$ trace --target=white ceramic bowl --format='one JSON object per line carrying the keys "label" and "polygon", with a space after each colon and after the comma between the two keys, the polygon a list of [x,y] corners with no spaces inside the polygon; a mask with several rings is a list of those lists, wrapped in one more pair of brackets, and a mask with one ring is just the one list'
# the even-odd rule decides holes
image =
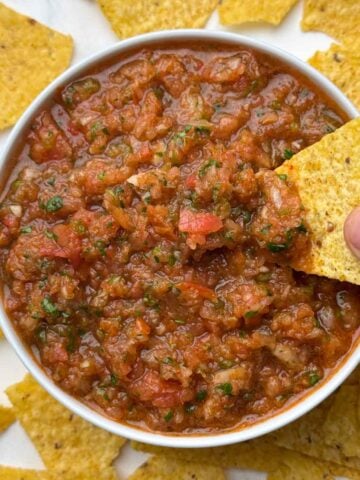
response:
{"label": "white ceramic bowl", "polygon": [[[248,426],[223,433],[202,435],[189,435],[153,433],[116,422],[91,409],[56,386],[36,362],[14,329],[1,304],[0,307],[0,325],[9,341],[24,364],[40,384],[55,398],[73,412],[94,424],[115,434],[139,441],[157,445],[176,447],[208,447],[224,445],[248,440],[275,430],[293,421],[313,408],[333,392],[345,379],[358,364],[360,360],[360,341],[356,343],[329,379],[282,411]],[[276,47],[234,33],[200,30],[178,30],[150,33],[122,41],[83,61],[69,69],[48,86],[37,98],[26,111],[11,132],[7,143],[0,156],[0,173],[7,175],[6,165],[28,127],[30,122],[40,109],[44,107],[58,89],[79,77],[100,63],[116,60],[116,55],[135,49],[150,46],[155,43],[173,42],[177,40],[198,41],[210,41],[252,48],[280,60],[308,78],[325,93],[351,118],[358,115],[357,110],[339,89],[317,71],[297,58]]]}

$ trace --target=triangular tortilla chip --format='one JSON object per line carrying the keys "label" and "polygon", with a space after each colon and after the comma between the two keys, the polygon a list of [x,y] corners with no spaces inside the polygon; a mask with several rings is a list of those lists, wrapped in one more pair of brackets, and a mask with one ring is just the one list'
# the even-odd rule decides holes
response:
{"label": "triangular tortilla chip", "polygon": [[343,234],[343,226],[346,218],[353,208],[360,205],[360,118],[356,118],[334,132],[325,136],[317,143],[303,150],[280,166],[276,171],[279,174],[285,174],[297,187],[303,204],[307,212],[306,217],[311,230],[311,248],[309,254],[293,260],[292,266],[298,270],[360,285],[360,262],[350,251],[345,242]]}

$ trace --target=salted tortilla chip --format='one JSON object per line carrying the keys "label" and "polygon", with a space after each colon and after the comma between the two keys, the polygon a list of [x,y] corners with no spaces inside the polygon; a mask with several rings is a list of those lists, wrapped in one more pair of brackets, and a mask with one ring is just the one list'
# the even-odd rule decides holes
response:
{"label": "salted tortilla chip", "polygon": [[204,26],[207,20],[219,1],[217,0],[134,0],[130,2],[121,0],[97,0],[104,14],[109,20],[114,31],[121,38],[126,38],[139,34],[158,30],[186,28],[198,28]]}
{"label": "salted tortilla chip", "polygon": [[354,42],[360,45],[360,4],[359,0],[305,0],[303,15],[301,26],[304,31],[314,30],[324,32],[338,40],[345,41]]}
{"label": "salted tortilla chip", "polygon": [[56,77],[69,65],[72,56],[73,44],[72,38],[57,32],[39,23],[33,19],[20,14],[0,3],[0,105],[0,130],[10,126],[15,123],[21,114],[36,96]]}
{"label": "salted tortilla chip", "polygon": [[164,447],[160,447],[144,444],[137,442],[131,442],[134,449],[161,456],[168,458],[175,458],[182,461],[209,464],[225,468],[242,468],[263,471],[270,471],[280,467],[281,463],[281,457],[283,449],[277,447],[267,440],[261,439],[254,441],[250,441],[224,447],[195,449],[180,449]]}
{"label": "salted tortilla chip", "polygon": [[114,478],[114,470],[110,467],[113,461],[118,455],[120,449],[126,441],[92,425],[69,411],[44,391],[28,374],[23,381],[10,387],[6,391],[14,407],[16,416],[34,444],[48,469],[55,469],[58,474],[66,473],[79,474],[86,471],[90,471],[97,475],[101,473],[108,472],[108,479]]}
{"label": "salted tortilla chip", "polygon": [[8,407],[2,406],[0,404],[0,432],[6,430],[15,420],[15,415],[13,409]]}
{"label": "salted tortilla chip", "polygon": [[355,456],[360,457],[360,423],[358,417],[358,412],[359,390],[358,386],[344,385],[336,392],[334,402],[327,415],[326,420],[323,426],[323,438],[325,443],[330,446],[337,446],[345,456]]}
{"label": "salted tortilla chip", "polygon": [[336,445],[331,446],[327,445],[324,441],[323,425],[334,400],[334,396],[332,396],[305,416],[285,427],[271,434],[270,436],[276,444],[285,448],[295,450],[316,459],[331,463],[329,468],[334,475],[338,469],[337,465],[344,468],[360,470],[360,458],[356,457],[346,457]]}
{"label": "salted tortilla chip", "polygon": [[213,466],[206,464],[186,462],[172,458],[168,458],[163,456],[155,456],[151,458],[135,471],[129,478],[129,480],[166,480],[170,478],[178,480],[225,480],[225,475],[223,470],[219,467]]}
{"label": "salted tortilla chip", "polygon": [[344,92],[360,111],[360,43],[357,51],[343,45],[333,44],[327,51],[317,51],[308,61],[310,64],[326,76],[339,88]]}
{"label": "salted tortilla chip", "polygon": [[252,0],[223,0],[218,9],[219,12],[220,22],[225,25],[237,25],[249,22],[264,22],[277,25],[283,20],[293,6],[298,0],[263,0],[255,2]]}
{"label": "salted tortilla chip", "polygon": [[28,470],[17,468],[6,467],[0,466],[0,476],[1,480],[47,480],[46,472],[33,470]]}
{"label": "salted tortilla chip", "polygon": [[307,479],[316,480],[332,480],[335,478],[331,474],[328,466],[326,463],[317,461],[309,457],[293,452],[288,451],[288,454],[284,456],[286,461],[286,457],[291,457],[291,461],[285,463],[275,471],[269,473],[266,480],[309,480]]}
{"label": "salted tortilla chip", "polygon": [[307,212],[306,217],[311,230],[311,248],[308,254],[293,261],[291,266],[298,270],[360,285],[360,262],[355,258],[346,245],[343,235],[343,227],[345,219],[352,209],[360,204],[360,118],[356,118],[334,132],[325,136],[318,142],[300,152],[275,170],[279,174],[285,174],[297,187],[303,204]]}
{"label": "salted tortilla chip", "polygon": [[[359,385],[360,383],[360,369],[358,366],[347,378],[344,383],[346,385]],[[360,416],[359,419],[360,421]]]}
{"label": "salted tortilla chip", "polygon": [[[6,467],[0,466],[0,479],[3,480],[68,480],[89,480],[93,478],[93,472],[89,471],[82,472],[78,474],[68,473],[62,474],[60,478],[59,473],[51,471],[39,470],[30,470],[18,468],[10,467]],[[108,476],[107,471],[103,472],[96,472],[96,480],[119,480],[115,473],[112,477]]]}

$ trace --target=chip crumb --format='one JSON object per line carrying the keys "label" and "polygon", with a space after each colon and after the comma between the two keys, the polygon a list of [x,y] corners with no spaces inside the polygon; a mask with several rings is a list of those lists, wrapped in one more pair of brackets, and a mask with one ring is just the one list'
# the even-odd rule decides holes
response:
{"label": "chip crumb", "polygon": [[218,8],[219,12],[220,22],[225,25],[237,25],[249,22],[264,22],[276,25],[280,24],[285,17],[298,0],[271,0],[254,2],[253,0],[223,0]]}
{"label": "chip crumb", "polygon": [[128,2],[121,0],[97,0],[102,11],[109,21],[115,33],[121,38],[125,38],[152,31],[168,29],[191,28],[196,28],[203,27],[218,3],[218,0],[135,0]]}
{"label": "chip crumb", "polygon": [[104,480],[112,480],[116,478],[115,470],[112,466],[112,462],[118,456],[120,449],[125,444],[125,439],[111,434],[89,423],[73,414],[69,415],[69,411],[49,395],[31,376],[27,375],[23,381],[10,387],[6,391],[10,400],[14,407],[15,414],[37,449],[47,468],[62,474],[66,472],[75,476],[89,471],[96,472]]}
{"label": "chip crumb", "polygon": [[[345,162],[346,158],[360,158],[360,118],[356,118],[338,129],[333,133],[327,135],[318,142],[300,152],[282,165],[276,170],[278,174],[287,174],[297,187],[303,204],[306,210],[307,223],[310,227],[311,248],[309,254],[303,258],[295,259],[292,263],[293,268],[312,274],[323,276],[360,285],[360,262],[353,255],[345,243],[343,232],[343,226],[346,218],[353,208],[360,205],[360,162]],[[327,227],[329,223],[335,227],[329,231]]]}
{"label": "chip crumb", "polygon": [[0,130],[13,125],[35,97],[55,78],[69,66],[73,49],[73,42],[71,37],[55,31],[15,11],[0,3],[0,62],[1,67],[0,72]]}

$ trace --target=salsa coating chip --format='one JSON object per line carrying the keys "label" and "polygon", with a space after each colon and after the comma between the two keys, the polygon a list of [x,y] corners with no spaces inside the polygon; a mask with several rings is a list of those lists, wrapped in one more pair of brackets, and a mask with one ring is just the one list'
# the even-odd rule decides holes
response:
{"label": "salsa coating chip", "polygon": [[360,4],[359,0],[305,0],[303,15],[301,26],[304,31],[314,30],[323,32],[341,41],[351,41],[356,43],[360,46],[359,37],[360,39]]}
{"label": "salsa coating chip", "polygon": [[72,38],[55,31],[39,23],[33,19],[20,14],[0,3],[0,105],[0,130],[13,125],[31,102],[49,83],[68,67],[71,59],[73,48]]}
{"label": "salsa coating chip", "polygon": [[213,466],[206,464],[187,462],[162,456],[154,456],[136,470],[129,478],[129,480],[166,480],[170,478],[178,480],[225,480],[225,475],[223,470],[219,467]]}
{"label": "salsa coating chip", "polygon": [[126,38],[139,34],[157,30],[187,28],[198,28],[204,26],[207,20],[219,1],[217,0],[136,0],[129,2],[121,0],[97,0],[104,14],[110,22],[115,33],[121,38]]}
{"label": "salsa coating chip", "polygon": [[[48,469],[52,469],[59,474],[68,473],[74,475],[87,471],[99,472],[99,477],[106,479],[116,478],[114,469],[110,468],[113,461],[118,455],[120,449],[126,441],[92,425],[69,411],[49,395],[31,376],[27,375],[23,381],[10,387],[6,391],[14,407],[16,416],[34,444]],[[108,472],[106,478],[103,472]]]}
{"label": "salsa coating chip", "polygon": [[307,222],[311,229],[311,248],[309,254],[304,257],[292,261],[293,268],[312,274],[323,276],[360,285],[360,262],[355,258],[346,245],[343,234],[344,221],[351,210],[360,204],[360,118],[356,118],[334,132],[324,137],[317,143],[303,150],[275,170],[278,174],[285,175],[297,186],[302,203],[307,212]]}
{"label": "salsa coating chip", "polygon": [[15,420],[15,415],[13,409],[8,407],[2,406],[0,404],[0,432],[7,429]]}
{"label": "salsa coating chip", "polygon": [[264,22],[276,25],[280,24],[281,22],[293,6],[298,0],[262,0],[255,2],[252,0],[223,0],[218,9],[221,23],[225,25],[237,25],[248,22]]}
{"label": "salsa coating chip", "polygon": [[332,44],[330,48],[326,51],[317,51],[308,61],[310,64],[326,76],[351,99],[357,108],[360,109],[360,51],[352,49],[344,45]]}

